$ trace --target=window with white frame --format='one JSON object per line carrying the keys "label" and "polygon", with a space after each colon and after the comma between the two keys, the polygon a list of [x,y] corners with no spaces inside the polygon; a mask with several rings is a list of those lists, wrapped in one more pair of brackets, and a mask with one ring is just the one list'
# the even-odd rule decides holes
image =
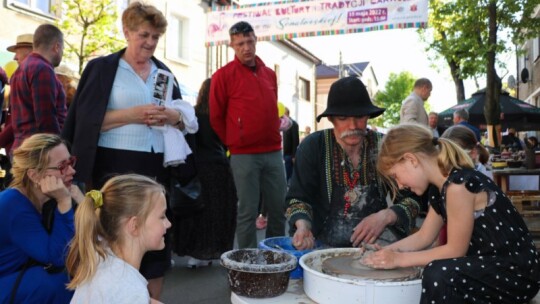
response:
{"label": "window with white frame", "polygon": [[532,60],[533,62],[537,60],[540,56],[540,37],[535,37],[537,38],[533,39],[532,54],[533,55]]}
{"label": "window with white frame", "polygon": [[310,83],[308,80],[301,77],[299,77],[298,82],[298,90],[299,94],[298,94],[301,99],[309,101],[310,99]]}
{"label": "window with white frame", "polygon": [[526,65],[527,63],[527,51],[524,47],[523,50],[523,54],[522,52],[519,56],[518,69],[521,70],[527,67]]}
{"label": "window with white frame", "polygon": [[57,6],[59,7],[61,3],[59,0],[7,0],[8,6],[12,8],[16,8],[30,11],[31,12],[51,17],[58,17],[58,11]]}
{"label": "window with white frame", "polygon": [[189,61],[189,48],[188,44],[189,40],[188,36],[189,30],[189,20],[185,17],[175,13],[171,13],[168,19],[169,25],[168,23],[166,38],[166,55],[167,59],[181,61]]}

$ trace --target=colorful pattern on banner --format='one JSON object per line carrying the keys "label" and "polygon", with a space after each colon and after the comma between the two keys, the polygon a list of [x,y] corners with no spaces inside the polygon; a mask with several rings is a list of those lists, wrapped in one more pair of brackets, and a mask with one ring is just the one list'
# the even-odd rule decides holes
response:
{"label": "colorful pattern on banner", "polygon": [[252,25],[259,40],[276,40],[286,38],[292,38],[313,36],[332,35],[401,28],[414,28],[425,27],[428,19],[428,0],[346,0],[336,1],[322,0],[306,1],[289,1],[270,3],[263,3],[241,6],[215,6],[212,12],[207,13],[207,34],[206,45],[210,46],[228,43],[229,39],[228,31],[231,26],[240,21],[247,21]]}

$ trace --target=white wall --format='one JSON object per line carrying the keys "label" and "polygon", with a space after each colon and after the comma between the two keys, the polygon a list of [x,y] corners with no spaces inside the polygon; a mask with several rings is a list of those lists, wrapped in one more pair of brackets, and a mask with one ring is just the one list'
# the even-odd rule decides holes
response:
{"label": "white wall", "polygon": [[[281,43],[275,42],[257,42],[257,54],[265,63],[269,67],[274,69],[275,65],[279,65],[278,94],[278,100],[282,102],[290,111],[290,115],[299,125],[300,130],[303,130],[306,124],[314,128],[314,117],[315,85],[314,66],[313,62],[302,56]],[[311,102],[298,97],[298,81],[300,77],[310,81],[310,91]]]}
{"label": "white wall", "polygon": [[22,34],[33,33],[38,26],[43,23],[49,22],[53,19],[43,17],[38,15],[18,10],[9,9],[5,7],[3,1],[0,7],[1,30],[0,32],[0,65],[2,66],[7,62],[12,60],[14,53],[8,52],[5,47],[15,44],[17,36]]}
{"label": "white wall", "polygon": [[[150,2],[160,9],[165,15],[169,23],[167,31],[160,41],[160,45],[155,54],[156,57],[165,62],[168,67],[172,70],[179,82],[180,82],[193,91],[198,92],[201,84],[206,78],[206,52],[205,41],[206,15],[207,5],[202,3],[201,0],[184,0],[180,1],[168,0],[154,0]],[[182,46],[182,51],[183,57],[177,57],[177,51],[173,48]],[[182,20],[182,32],[179,31],[178,20]]]}

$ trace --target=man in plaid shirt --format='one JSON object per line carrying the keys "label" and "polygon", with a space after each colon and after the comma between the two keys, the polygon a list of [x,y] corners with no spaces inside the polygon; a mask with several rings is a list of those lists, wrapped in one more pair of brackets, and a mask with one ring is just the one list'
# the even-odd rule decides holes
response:
{"label": "man in plaid shirt", "polygon": [[14,143],[12,149],[16,149],[24,139],[36,133],[50,133],[59,134],[63,126],[67,110],[64,90],[61,83],[55,75],[54,68],[59,65],[62,59],[64,45],[63,34],[55,25],[43,24],[38,27],[34,34],[34,50],[19,66],[19,71],[11,77],[11,91],[12,125],[14,132]]}

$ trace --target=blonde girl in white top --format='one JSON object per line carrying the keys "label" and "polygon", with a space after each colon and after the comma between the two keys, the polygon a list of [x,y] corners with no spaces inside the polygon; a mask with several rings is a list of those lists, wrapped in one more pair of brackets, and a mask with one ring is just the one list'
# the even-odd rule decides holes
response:
{"label": "blonde girl in white top", "polygon": [[144,253],[151,250],[159,250],[165,247],[164,238],[166,230],[172,226],[165,214],[166,209],[165,192],[163,187],[155,181],[142,175],[129,174],[114,177],[107,181],[101,190],[93,190],[87,193],[85,199],[76,210],[75,221],[76,234],[71,244],[66,266],[73,279],[67,287],[76,291],[71,303],[152,303],[147,288],[147,282],[138,271]]}

